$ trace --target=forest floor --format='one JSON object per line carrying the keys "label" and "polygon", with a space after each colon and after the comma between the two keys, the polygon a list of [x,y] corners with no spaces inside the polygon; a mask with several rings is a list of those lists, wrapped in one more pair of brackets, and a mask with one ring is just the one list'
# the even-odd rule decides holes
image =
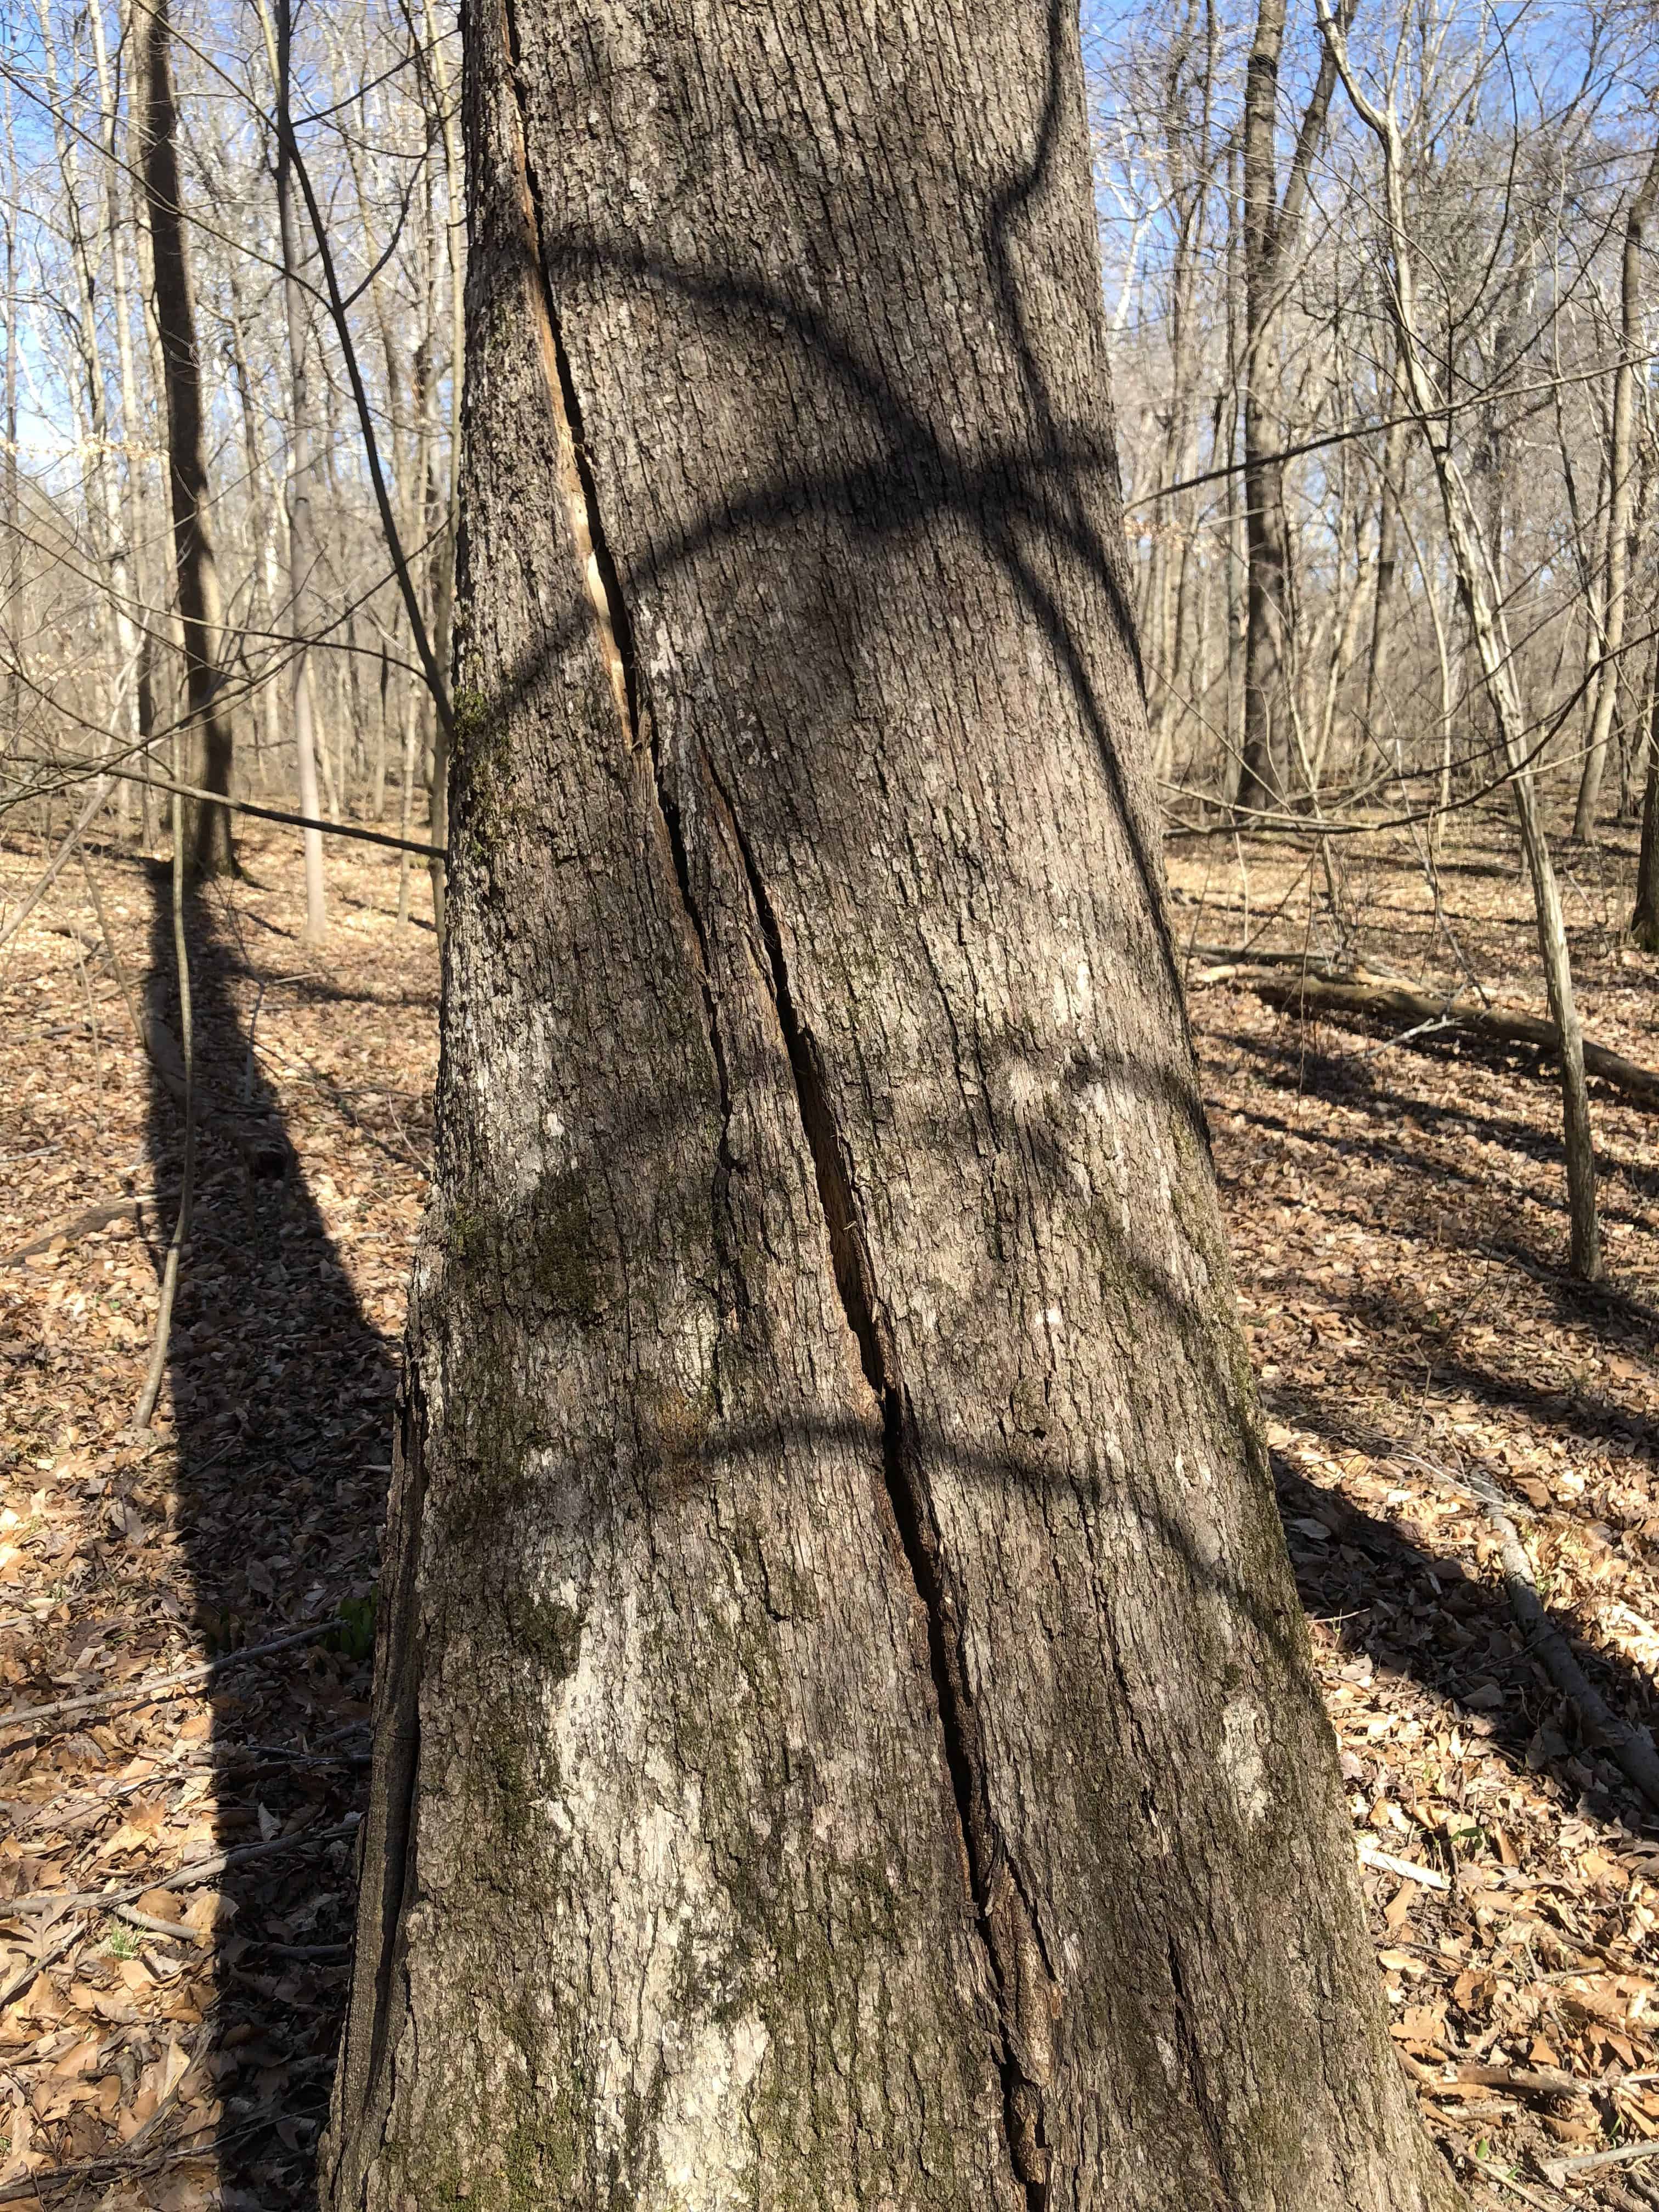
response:
{"label": "forest floor", "polygon": [[[331,848],[329,943],[305,950],[296,857],[254,835],[242,883],[205,890],[188,917],[204,1105],[196,1213],[157,1422],[132,1431],[179,1184],[182,1117],[141,1049],[85,876],[71,866],[0,957],[0,2203],[299,2211],[311,2194],[349,1969],[355,1824],[364,1797],[372,1604],[409,1251],[425,1191],[435,1046],[436,962],[424,880],[399,927],[397,860],[361,846]],[[1537,1054],[1484,1048],[1456,1031],[1306,1021],[1262,1003],[1239,949],[1346,953],[1416,982],[1477,977],[1498,1001],[1542,1011],[1528,904],[1506,824],[1466,823],[1440,866],[1440,919],[1413,851],[1356,839],[1325,868],[1284,845],[1176,844],[1171,883],[1221,1180],[1295,1564],[1340,1753],[1395,2037],[1427,2120],[1480,2204],[1659,2205],[1659,2158],[1561,2175],[1559,2161],[1659,2140],[1659,1826],[1584,1733],[1511,1620],[1481,1490],[1509,1499],[1550,1611],[1617,1715],[1658,1721],[1659,1124],[1595,1085],[1608,1273],[1593,1291],[1567,1277],[1556,1084]],[[1659,966],[1622,946],[1632,841],[1620,834],[1600,856],[1563,856],[1587,1030],[1639,1061],[1653,1058]],[[127,987],[177,1030],[167,871],[109,850],[90,865]],[[20,840],[0,850],[0,927],[39,874],[40,853]]]}

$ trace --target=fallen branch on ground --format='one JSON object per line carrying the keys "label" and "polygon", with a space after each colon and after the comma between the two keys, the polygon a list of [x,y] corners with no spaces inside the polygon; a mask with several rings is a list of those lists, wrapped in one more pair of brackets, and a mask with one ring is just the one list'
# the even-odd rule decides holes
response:
{"label": "fallen branch on ground", "polygon": [[1559,1692],[1574,1705],[1593,1740],[1609,1753],[1647,1804],[1659,1811],[1659,1755],[1647,1730],[1620,1721],[1590,1684],[1562,1633],[1554,1626],[1538,1595],[1531,1565],[1512,1522],[1495,1504],[1486,1504],[1486,1516],[1498,1538],[1505,1586],[1515,1618]]}
{"label": "fallen branch on ground", "polygon": [[148,1703],[166,1693],[206,1679],[215,1672],[320,1638],[340,1625],[331,1619],[259,1644],[197,1662],[167,1674],[104,1691],[0,1715],[0,1730],[35,1726],[42,1723],[123,1702]]}
{"label": "fallen branch on ground", "polygon": [[1559,2160],[1541,2160],[1542,2171],[1553,2187],[1564,2188],[1569,2179],[1577,2178],[1595,2169],[1629,2163],[1659,2155],[1659,2140],[1626,2144],[1612,2149]]}
{"label": "fallen branch on ground", "polygon": [[[1397,1018],[1413,1024],[1443,1020],[1493,1043],[1528,1047],[1545,1052],[1559,1051],[1559,1034],[1553,1023],[1494,1008],[1459,1006],[1451,1000],[1394,984],[1340,981],[1310,975],[1292,981],[1266,976],[1249,979],[1249,987],[1264,1002],[1286,1012],[1356,1015],[1369,1018]],[[1586,1071],[1643,1106],[1659,1109],[1659,1073],[1587,1039],[1583,1045]]]}
{"label": "fallen branch on ground", "polygon": [[137,1219],[144,1206],[155,1204],[153,1197],[136,1197],[106,1201],[87,1209],[70,1220],[48,1231],[27,1244],[0,1257],[0,1269],[15,1266],[48,1249],[59,1238],[67,1243],[98,1232],[117,1219]]}
{"label": "fallen branch on ground", "polygon": [[360,1821],[356,1817],[329,1828],[306,1832],[222,1851],[187,1863],[170,1875],[144,1880],[120,1890],[110,1892],[33,1893],[0,1905],[0,1917],[23,1917],[56,1910],[66,1911],[113,1911],[151,1892],[197,1887],[233,1868],[283,1850],[325,1844],[355,1835]]}

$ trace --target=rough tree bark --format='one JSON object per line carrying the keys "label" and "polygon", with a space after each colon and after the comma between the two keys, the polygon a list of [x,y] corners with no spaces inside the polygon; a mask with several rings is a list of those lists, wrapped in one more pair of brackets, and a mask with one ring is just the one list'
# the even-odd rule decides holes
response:
{"label": "rough tree bark", "polygon": [[[141,159],[150,237],[155,313],[161,357],[179,610],[183,632],[189,723],[185,781],[228,797],[234,752],[231,726],[221,694],[222,599],[209,517],[209,493],[198,356],[176,147],[177,123],[171,76],[168,0],[137,0],[133,18],[142,68]],[[235,866],[228,808],[190,801],[185,813],[191,866],[199,873],[227,872]]]}
{"label": "rough tree bark", "polygon": [[1120,526],[1075,7],[893,9],[798,0],[741,15],[699,0],[479,0],[468,14],[469,337],[458,703],[437,1197],[417,1261],[391,1527],[356,1979],[323,2171],[331,2207],[1086,2207],[1427,2212],[1454,2196],[1416,2127],[1382,2022],[1336,1768],[1272,1502],[1165,921]]}

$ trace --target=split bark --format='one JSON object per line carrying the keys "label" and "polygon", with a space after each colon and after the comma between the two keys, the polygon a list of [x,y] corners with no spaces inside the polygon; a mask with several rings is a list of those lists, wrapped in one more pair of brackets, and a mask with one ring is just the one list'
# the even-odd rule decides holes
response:
{"label": "split bark", "polygon": [[1165,913],[1121,540],[1075,8],[890,9],[877,41],[853,0],[786,0],[742,21],[701,0],[487,1],[468,11],[469,389],[437,1199],[417,1261],[391,1513],[354,1993],[321,2168],[332,2212],[531,2203],[981,2208],[1430,2212],[1456,2197],[1419,2130],[1383,2021],[1334,1755],[1281,1541],[1229,1274]]}

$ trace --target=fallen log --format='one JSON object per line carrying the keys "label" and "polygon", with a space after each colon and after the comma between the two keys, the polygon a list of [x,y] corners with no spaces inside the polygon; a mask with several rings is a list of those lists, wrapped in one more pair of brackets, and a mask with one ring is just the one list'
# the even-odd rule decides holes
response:
{"label": "fallen log", "polygon": [[[1338,981],[1310,975],[1289,980],[1270,975],[1248,977],[1249,988],[1266,1003],[1286,1012],[1357,1016],[1371,1019],[1399,1019],[1413,1026],[1441,1021],[1492,1043],[1524,1046],[1544,1052],[1559,1051],[1559,1034],[1553,1023],[1498,1008],[1459,1005],[1449,997],[1420,992],[1401,985]],[[1585,1070],[1636,1103],[1659,1109],[1659,1073],[1587,1038],[1583,1045]]]}

